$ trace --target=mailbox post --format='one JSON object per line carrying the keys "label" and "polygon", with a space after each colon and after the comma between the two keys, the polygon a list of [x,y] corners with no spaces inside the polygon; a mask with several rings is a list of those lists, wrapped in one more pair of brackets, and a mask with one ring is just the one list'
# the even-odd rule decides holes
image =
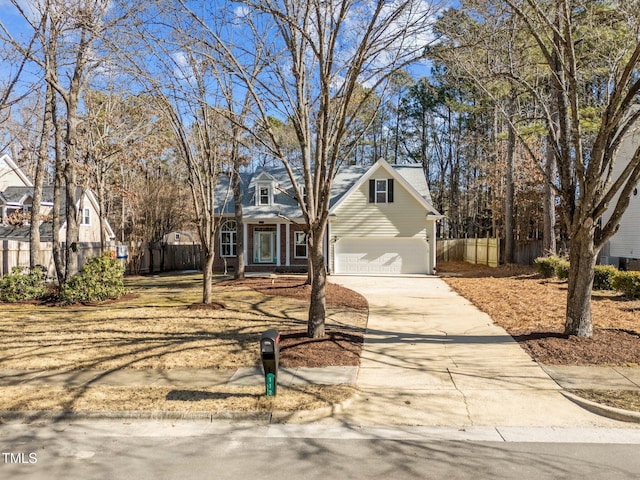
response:
{"label": "mailbox post", "polygon": [[275,396],[277,391],[277,377],[279,358],[279,349],[280,335],[278,331],[274,329],[271,329],[264,332],[261,337],[260,344],[260,349],[261,357],[265,378],[265,388],[267,396]]}

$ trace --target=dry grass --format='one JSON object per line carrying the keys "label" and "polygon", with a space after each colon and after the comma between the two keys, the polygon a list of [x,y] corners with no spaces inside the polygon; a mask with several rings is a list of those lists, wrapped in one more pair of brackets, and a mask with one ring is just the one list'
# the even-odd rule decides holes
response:
{"label": "dry grass", "polygon": [[630,390],[572,390],[571,392],[585,399],[612,407],[631,411],[640,412],[640,391]]}
{"label": "dry grass", "polygon": [[[258,344],[261,332],[270,328],[291,332],[306,328],[308,301],[257,292],[248,286],[221,282],[214,285],[214,299],[225,307],[220,309],[190,308],[201,301],[201,275],[190,274],[131,278],[126,281],[131,293],[121,301],[99,305],[62,307],[49,305],[7,304],[1,306],[0,333],[4,339],[0,347],[0,369],[33,370],[92,370],[193,368],[232,369],[256,365],[259,361]],[[279,390],[276,399],[266,399],[262,387],[220,387],[189,390],[135,385],[124,387],[91,386],[77,389],[66,386],[23,386],[0,387],[0,410],[168,410],[191,411],[264,410],[275,409],[288,411],[313,408],[343,401],[353,390],[348,386],[312,386]],[[329,306],[327,327],[361,331],[366,325],[366,311]]]}
{"label": "dry grass", "polygon": [[[277,328],[282,331],[305,329],[308,305],[306,301],[259,293],[246,286],[227,285],[214,287],[215,300],[226,306],[222,310],[187,308],[200,300],[200,277],[195,275],[129,279],[128,283],[133,295],[122,301],[104,305],[64,307],[22,304],[18,305],[4,305],[0,326],[3,341],[0,347],[0,369],[57,370],[102,369],[106,370],[126,368],[147,369],[196,368],[230,369],[254,365],[257,360],[257,347],[261,332],[269,328]],[[363,328],[366,322],[366,314],[345,308],[330,309],[327,325]]]}
{"label": "dry grass", "polygon": [[266,397],[262,386],[199,388],[195,390],[147,386],[118,387],[96,386],[88,388],[71,388],[59,386],[41,387],[5,387],[0,390],[0,409],[7,411],[53,411],[58,412],[73,411],[94,412],[107,411],[111,412],[134,411],[207,412],[215,413],[231,411],[260,412],[278,410],[287,411],[311,410],[341,403],[354,394],[354,387],[350,385],[334,385],[330,386],[308,385],[295,388],[279,387],[277,396]]}

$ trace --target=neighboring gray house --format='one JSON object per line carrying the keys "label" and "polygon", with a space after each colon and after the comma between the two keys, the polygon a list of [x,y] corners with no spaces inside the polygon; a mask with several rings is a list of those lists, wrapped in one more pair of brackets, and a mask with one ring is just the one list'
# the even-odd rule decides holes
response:
{"label": "neighboring gray house", "polygon": [[[436,253],[435,222],[442,217],[434,208],[422,167],[417,165],[392,165],[382,160],[371,166],[342,166],[333,184],[328,228],[324,246],[328,272],[339,274],[363,274],[432,273],[436,265]],[[243,199],[244,227],[241,232],[235,227],[233,197],[227,178],[221,179],[218,189],[218,197],[224,204],[218,212],[221,221],[218,238],[216,268],[222,268],[225,262],[232,267],[235,263],[237,236],[243,235],[247,271],[306,270],[308,259],[306,237],[300,226],[304,222],[287,173],[283,167],[265,167],[251,174],[242,174],[242,182],[245,189]]]}

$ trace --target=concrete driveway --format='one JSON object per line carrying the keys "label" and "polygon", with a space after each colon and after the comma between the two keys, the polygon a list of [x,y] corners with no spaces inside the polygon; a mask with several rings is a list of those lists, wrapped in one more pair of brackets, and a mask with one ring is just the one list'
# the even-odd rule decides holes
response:
{"label": "concrete driveway", "polygon": [[557,384],[520,347],[505,330],[492,323],[491,318],[453,291],[440,278],[428,276],[331,276],[330,281],[357,291],[366,297],[370,306],[368,326],[357,383],[360,393],[353,402],[326,422],[343,422],[352,425],[409,425],[454,426],[629,427],[625,424],[589,413],[563,397]]}

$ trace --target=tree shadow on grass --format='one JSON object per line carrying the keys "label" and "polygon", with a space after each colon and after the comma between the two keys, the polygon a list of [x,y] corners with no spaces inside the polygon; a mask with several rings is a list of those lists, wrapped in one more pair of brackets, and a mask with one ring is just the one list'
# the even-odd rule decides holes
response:
{"label": "tree shadow on grass", "polygon": [[193,402],[212,400],[224,400],[230,398],[252,398],[256,399],[261,396],[257,394],[235,392],[212,392],[193,390],[172,390],[166,395],[166,400],[170,401]]}

